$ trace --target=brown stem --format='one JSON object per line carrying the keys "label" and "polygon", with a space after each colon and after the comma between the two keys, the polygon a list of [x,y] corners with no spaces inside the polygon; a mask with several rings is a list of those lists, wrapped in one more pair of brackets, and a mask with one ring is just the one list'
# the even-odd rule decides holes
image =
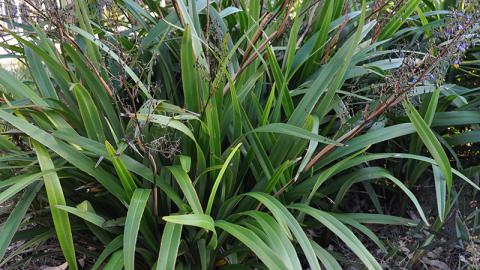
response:
{"label": "brown stem", "polygon": [[158,198],[157,179],[157,168],[156,163],[153,157],[149,151],[148,156],[151,166],[153,177],[153,186],[152,190],[153,194],[153,204],[154,204],[153,208],[154,216],[158,217]]}
{"label": "brown stem", "polygon": [[184,28],[185,26],[185,22],[182,16],[181,15],[180,8],[177,0],[172,0],[172,3],[178,18],[181,23]]}

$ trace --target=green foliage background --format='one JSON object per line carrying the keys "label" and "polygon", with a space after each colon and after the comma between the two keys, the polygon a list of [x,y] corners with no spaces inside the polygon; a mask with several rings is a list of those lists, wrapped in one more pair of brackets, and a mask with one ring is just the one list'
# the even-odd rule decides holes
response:
{"label": "green foliage background", "polygon": [[[2,133],[0,137],[0,204],[15,200],[15,206],[7,213],[0,232],[0,267],[9,263],[17,254],[50,238],[57,238],[70,269],[77,269],[78,255],[96,258],[92,269],[338,269],[352,263],[327,247],[334,236],[341,240],[367,269],[381,269],[377,254],[370,252],[372,244],[386,254],[389,249],[368,225],[413,226],[430,232],[424,239],[418,239],[408,266],[415,266],[436,240],[436,236],[453,215],[457,225],[457,241],[467,241],[478,225],[478,213],[466,218],[454,214],[461,196],[477,196],[479,166],[457,154],[461,145],[475,145],[480,139],[478,128],[480,121],[478,86],[461,87],[455,77],[459,70],[478,78],[479,47],[471,47],[466,54],[467,60],[451,68],[449,59],[440,59],[446,71],[436,82],[425,80],[406,85],[405,94],[395,97],[389,88],[404,64],[403,51],[409,51],[419,62],[427,52],[437,56],[435,34],[448,26],[445,19],[457,1],[408,0],[404,1],[272,1],[248,0],[193,1],[175,0],[171,2],[121,0],[107,5],[76,0],[49,10],[39,5],[37,17],[18,21],[4,17],[3,32],[16,41],[0,43],[10,53],[2,57],[16,57],[29,73],[21,79],[0,68]],[[415,186],[427,183],[431,186],[435,206],[425,208]],[[357,191],[362,190],[372,209],[350,210]],[[93,236],[99,249],[87,250],[76,241]],[[472,35],[479,30],[477,22],[458,36]],[[6,253],[10,242],[25,240],[14,252]],[[406,216],[406,209],[415,209],[418,220]],[[394,101],[384,110],[379,110],[391,97]],[[390,202],[398,206],[391,210],[384,208]],[[459,6],[468,14],[468,5]]]}

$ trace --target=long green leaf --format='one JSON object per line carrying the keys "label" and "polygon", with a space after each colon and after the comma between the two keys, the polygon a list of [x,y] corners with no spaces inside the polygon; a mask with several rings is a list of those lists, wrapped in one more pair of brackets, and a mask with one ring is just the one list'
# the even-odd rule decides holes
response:
{"label": "long green leaf", "polygon": [[112,254],[112,255],[110,258],[110,259],[103,269],[104,270],[122,270],[123,268],[123,263],[124,257],[123,259],[123,254],[122,250],[119,250]]}
{"label": "long green leaf", "polygon": [[336,270],[340,270],[342,269],[340,265],[336,259],[326,250],[318,244],[312,240],[311,239],[311,243],[317,256],[325,267],[326,269],[331,270],[329,269]]}
{"label": "long green leaf", "polygon": [[82,210],[78,208],[62,205],[57,205],[56,208],[72,214],[76,216],[100,227],[104,224],[105,220],[104,218],[97,214],[93,212]]}
{"label": "long green leaf", "polygon": [[54,172],[54,170],[50,170],[52,171],[45,172],[41,172],[33,174],[24,175],[20,175],[7,180],[2,181],[2,185],[4,181],[5,182],[11,183],[10,187],[0,193],[0,204],[11,198],[13,196],[43,176],[48,173]]}
{"label": "long green leaf", "polygon": [[106,188],[112,194],[122,201],[126,201],[126,196],[121,186],[114,180],[112,176],[100,167],[95,168],[95,163],[76,149],[56,139],[52,135],[20,118],[13,115],[2,110],[0,110],[0,118],[6,121],[32,138],[50,149],[81,170],[92,176]]}
{"label": "long green leaf", "polygon": [[380,178],[387,178],[399,187],[407,196],[412,202],[416,208],[420,215],[423,221],[427,224],[429,224],[427,219],[420,204],[414,194],[406,187],[404,183],[389,173],[389,171],[379,167],[367,167],[356,171],[347,176],[347,179],[340,188],[336,196],[335,201],[335,207],[338,207],[349,188],[355,183],[363,181],[375,179]]}
{"label": "long green leaf", "polygon": [[215,225],[214,221],[211,216],[202,214],[188,214],[186,215],[174,215],[166,216],[162,217],[162,219],[170,223],[180,224],[185,225],[199,227],[212,232],[215,232]]}
{"label": "long green leaf", "polygon": [[313,46],[311,49],[313,54],[305,64],[302,73],[304,74],[302,78],[306,78],[311,72],[313,67],[315,66],[323,52],[324,45],[326,42],[328,37],[329,27],[332,20],[334,10],[334,3],[340,0],[327,0],[322,3],[322,8],[320,13],[318,17],[317,16],[317,21],[314,27],[319,30]]}
{"label": "long green leaf", "polygon": [[307,214],[311,216],[317,220],[338,236],[362,261],[368,269],[383,269],[373,256],[360,241],[350,229],[331,215],[323,211],[304,205],[297,204],[290,207],[297,210],[298,210]]}
{"label": "long green leaf", "polygon": [[[306,257],[311,269],[321,269],[318,261],[316,258],[315,253],[307,236],[294,216],[289,212],[287,208],[276,199],[269,195],[263,193],[257,192],[251,192],[246,194],[256,199],[266,206],[272,213],[277,221],[284,226],[286,224],[296,238],[304,253]],[[288,233],[288,229],[283,226],[286,233]]]}
{"label": "long green leaf", "polygon": [[255,233],[248,229],[239,225],[227,222],[227,221],[220,220],[215,222],[216,226],[221,229],[225,231],[236,238],[244,244],[253,251],[260,260],[270,269],[276,269],[280,270],[288,268],[277,254],[274,253],[272,249],[265,244]]}
{"label": "long green leaf", "polygon": [[411,226],[415,226],[419,224],[413,220],[405,218],[394,216],[380,214],[358,213],[329,213],[340,219],[345,216],[354,220],[360,223],[371,224],[394,225]]}
{"label": "long green leaf", "polygon": [[452,169],[448,158],[440,143],[433,132],[428,126],[420,115],[415,109],[411,103],[407,101],[408,102],[404,102],[404,107],[408,116],[409,117],[419,136],[437,163],[445,178],[448,193],[450,193],[452,186]]}
{"label": "long green leaf", "polygon": [[137,239],[141,221],[150,193],[150,189],[136,189],[131,199],[130,204],[128,208],[127,217],[125,223],[123,245],[123,254],[124,264],[125,270],[135,270],[135,264],[134,262],[135,258],[135,252]]}
{"label": "long green leaf", "polygon": [[182,225],[173,223],[167,222],[164,229],[161,242],[157,264],[156,270],[174,270],[177,259],[178,249],[180,244],[180,240],[182,231]]}
{"label": "long green leaf", "polygon": [[[81,0],[74,0],[74,8],[76,15],[76,19],[81,29],[93,35],[93,31],[90,20],[88,6],[86,2]],[[93,42],[84,37],[80,37],[83,41],[85,45],[86,49],[86,53],[88,57],[93,64],[98,67],[100,59],[100,53],[98,49]]]}
{"label": "long green leaf", "polygon": [[447,207],[446,205],[447,201],[447,196],[446,183],[445,178],[443,174],[440,170],[438,166],[434,165],[432,165],[433,174],[435,186],[436,199],[437,203],[437,209],[439,217],[442,222],[445,220],[446,211]]}
{"label": "long green leaf", "polygon": [[155,123],[175,129],[183,133],[195,142],[196,142],[196,139],[192,132],[186,125],[172,117],[156,114],[136,114],[137,119],[143,121],[151,121],[149,122]]}
{"label": "long green leaf", "polygon": [[20,82],[12,75],[8,72],[1,68],[0,69],[0,83],[6,88],[0,88],[7,91],[17,98],[22,98],[30,100],[35,104],[41,106],[48,106],[48,104],[34,91],[30,88],[24,84]]}
{"label": "long green leaf", "polygon": [[273,123],[269,124],[256,128],[250,132],[260,132],[275,133],[288,135],[303,139],[310,140],[327,144],[333,144],[339,146],[344,145],[342,144],[314,133],[308,131],[302,128],[295,126],[283,123]]}
{"label": "long green leaf", "polygon": [[134,181],[132,176],[126,167],[120,156],[116,154],[115,150],[111,144],[107,141],[105,143],[107,151],[110,155],[110,159],[112,162],[122,185],[124,188],[129,198],[132,196],[134,191],[137,187],[137,186]]}
{"label": "long green leaf", "polygon": [[410,0],[400,8],[400,10],[392,17],[394,18],[389,19],[387,23],[383,28],[382,32],[378,38],[379,40],[383,40],[393,35],[401,26],[414,11],[415,9],[421,1],[422,0]]}
{"label": "long green leaf", "polygon": [[15,208],[11,212],[9,216],[0,229],[0,260],[2,260],[15,234],[19,227],[21,222],[30,206],[30,205],[40,189],[42,188],[43,184],[42,182],[38,182],[27,188],[24,193],[22,197],[17,202]]}
{"label": "long green leaf", "polygon": [[80,84],[72,84],[73,91],[77,100],[78,105],[80,112],[88,137],[101,142],[105,141],[105,136],[101,119],[100,115],[92,98],[86,89]]}
{"label": "long green leaf", "polygon": [[[69,218],[67,213],[56,208],[57,205],[66,205],[62,187],[60,181],[56,172],[51,172],[43,176],[46,191],[56,233],[64,256],[68,263],[70,268],[74,270],[78,269],[75,253],[71,228]],[[55,168],[48,152],[43,145],[37,142],[33,142],[41,170],[43,171],[48,170],[54,170]]]}
{"label": "long green leaf", "polygon": [[183,193],[189,204],[195,214],[203,214],[204,212],[197,194],[190,178],[186,172],[179,166],[170,166],[166,168],[171,172]]}
{"label": "long green leaf", "polygon": [[97,270],[107,258],[109,256],[117,250],[121,248],[123,243],[123,235],[119,235],[108,244],[102,252],[96,259],[95,264],[93,265],[91,270]]}
{"label": "long green leaf", "polygon": [[207,205],[206,212],[207,215],[210,215],[215,197],[216,196],[216,192],[225,173],[231,161],[238,150],[242,144],[238,144],[238,145],[234,147],[229,155],[225,161],[217,177],[211,190]]}
{"label": "long green leaf", "polygon": [[215,248],[217,244],[217,234],[215,228],[215,224],[213,219],[211,216],[202,214],[188,214],[186,215],[176,215],[164,216],[162,219],[168,222],[172,223],[185,225],[198,227],[204,229],[213,233],[213,237],[209,245],[213,248]]}
{"label": "long green leaf", "polygon": [[269,245],[275,253],[279,255],[286,263],[289,269],[302,269],[298,255],[294,247],[288,237],[283,231],[279,224],[275,220],[273,217],[268,214],[258,211],[249,211],[245,213],[245,214],[253,218],[261,227],[264,232],[268,235]]}
{"label": "long green leaf", "polygon": [[122,130],[118,115],[114,108],[112,104],[112,99],[109,95],[108,91],[105,87],[101,80],[102,79],[98,71],[96,71],[90,66],[86,62],[86,58],[82,56],[79,52],[72,47],[67,45],[64,46],[66,52],[71,59],[78,73],[77,76],[79,76],[82,81],[87,89],[93,94],[94,100],[100,104],[108,119],[116,133],[117,137],[118,136],[122,135]]}
{"label": "long green leaf", "polygon": [[200,104],[204,102],[200,99],[201,95],[198,89],[197,79],[195,67],[195,58],[192,46],[192,40],[190,26],[186,25],[183,35],[181,46],[181,71],[184,99],[185,97],[185,108],[195,112],[200,112]]}
{"label": "long green leaf", "polygon": [[48,98],[58,99],[58,96],[50,79],[38,55],[29,48],[25,46],[25,56],[28,61],[31,71],[31,73],[36,82],[38,86],[39,91],[43,97]]}

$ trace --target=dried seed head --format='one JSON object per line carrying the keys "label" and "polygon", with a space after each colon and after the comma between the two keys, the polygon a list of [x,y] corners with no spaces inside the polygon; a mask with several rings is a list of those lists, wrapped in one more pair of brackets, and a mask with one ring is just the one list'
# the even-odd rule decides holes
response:
{"label": "dried seed head", "polygon": [[172,136],[170,133],[166,133],[166,134],[146,144],[146,148],[151,151],[159,154],[165,158],[171,160],[173,160],[176,155],[180,153],[180,140],[178,139],[172,139],[173,134]]}

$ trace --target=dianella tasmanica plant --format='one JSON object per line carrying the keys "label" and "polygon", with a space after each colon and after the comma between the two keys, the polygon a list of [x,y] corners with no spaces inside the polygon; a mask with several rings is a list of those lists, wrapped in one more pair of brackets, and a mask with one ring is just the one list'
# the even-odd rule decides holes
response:
{"label": "dianella tasmanica plant", "polygon": [[[464,68],[469,75],[478,71],[479,5],[476,1],[364,0],[281,0],[197,1],[193,0],[139,1],[24,0],[4,2],[1,8],[1,59],[14,60],[15,65],[0,69],[0,198],[2,210],[0,241],[0,269],[19,269],[32,262],[33,250],[48,242],[58,243],[58,250],[35,254],[37,258],[60,257],[70,269],[339,269],[351,266],[369,269],[387,269],[396,256],[378,228],[422,232],[412,240],[406,260],[394,263],[394,267],[417,267],[428,252],[444,242],[445,230],[454,225],[454,244],[470,244],[478,224],[478,211],[466,218],[460,211],[464,199],[477,197],[479,166],[465,158],[461,146],[474,145],[480,141],[479,88],[464,86],[455,75]],[[475,267],[471,260],[465,265]]]}

